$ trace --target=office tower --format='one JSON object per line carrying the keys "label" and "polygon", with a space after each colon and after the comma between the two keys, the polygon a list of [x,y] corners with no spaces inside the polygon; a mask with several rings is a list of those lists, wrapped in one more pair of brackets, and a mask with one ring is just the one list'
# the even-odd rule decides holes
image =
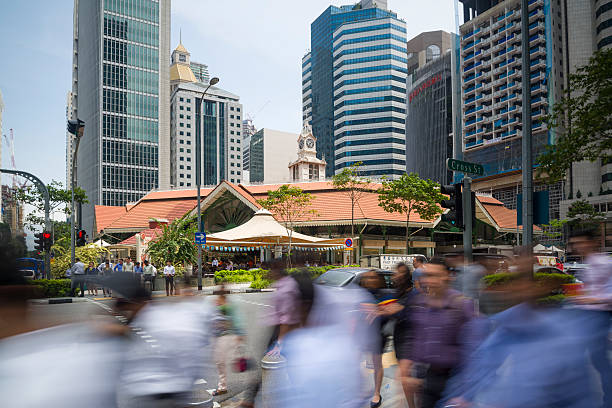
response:
{"label": "office tower", "polygon": [[[250,144],[251,138],[257,131],[256,127],[253,124],[253,120],[249,118],[243,120],[243,125],[242,129],[243,133],[242,143],[243,147],[243,171],[248,172],[250,168]],[[245,180],[247,181],[250,179],[245,177]]]}
{"label": "office tower", "polygon": [[[389,175],[393,177],[405,172],[405,128],[406,29],[404,21],[398,19],[396,13],[387,10],[387,1],[363,0],[355,5],[329,6],[311,25],[311,52],[303,57],[303,118],[310,121],[319,146],[318,157],[327,161],[326,176],[330,177],[352,162],[362,161],[367,165],[366,174],[373,176]],[[311,110],[308,100],[312,101]]]}
{"label": "office tower", "polygon": [[262,183],[266,184],[275,183],[285,183],[290,182],[290,176],[288,168],[291,161],[295,160],[296,156],[296,145],[298,138],[297,134],[262,128],[251,137],[250,148],[251,162],[249,170],[251,183]]}
{"label": "office tower", "polygon": [[[491,1],[464,0],[464,16],[468,19],[460,28],[460,57],[462,128],[455,140],[462,148],[464,161],[483,164],[486,176],[474,179],[474,189],[489,192],[511,209],[516,208],[517,193],[520,189],[521,180],[522,134],[522,80],[529,79],[531,86],[531,102],[533,150],[534,159],[549,145],[554,143],[557,130],[549,130],[543,120],[555,103],[562,96],[563,88],[562,8],[560,1],[530,0],[528,8],[529,16],[529,40],[530,70],[526,73],[521,71],[521,0]],[[559,202],[562,197],[562,183],[549,186],[538,184],[534,185],[535,190],[548,190],[550,194],[550,218],[559,218]]]}
{"label": "office tower", "polygon": [[210,78],[207,65],[191,61],[190,63],[190,67],[198,82],[208,84],[210,80]]}
{"label": "office tower", "polygon": [[424,32],[407,41],[407,59],[408,75],[411,75],[415,70],[440,57],[452,49],[453,43],[452,34],[439,30],[438,31]]}
{"label": "office tower", "polygon": [[[4,108],[4,106],[1,89],[0,91],[0,135],[3,135],[2,121],[2,117]],[[2,167],[2,144],[0,141],[0,167]],[[3,220],[3,211],[0,211],[0,222],[4,221]],[[2,194],[0,194],[0,209],[2,209]],[[1,178],[1,174],[0,177],[0,187],[2,182]]]}
{"label": "office tower", "polygon": [[312,68],[311,53],[309,50],[304,56],[302,60],[302,116],[303,122],[308,124],[312,124]]}
{"label": "office tower", "polygon": [[414,172],[423,178],[427,178],[442,184],[452,183],[452,173],[446,169],[446,159],[453,157],[453,144],[452,125],[453,121],[452,98],[452,75],[451,52],[440,55],[438,45],[424,43],[423,52],[434,57],[408,76],[407,87],[406,152],[406,168],[408,173]]}
{"label": "office tower", "polygon": [[208,85],[197,80],[190,67],[190,55],[183,45],[179,44],[172,54],[172,64],[170,71],[171,104],[170,111],[170,169],[171,185],[178,188],[194,187],[196,183],[196,137],[200,137],[202,165],[201,170],[201,185],[215,185],[224,180],[238,183],[243,180],[242,167],[242,107],[238,96],[217,87],[211,86],[206,93],[202,104],[202,96]]}
{"label": "office tower", "polygon": [[78,151],[77,185],[86,191],[89,202],[83,209],[83,228],[92,234],[94,205],[121,205],[136,201],[152,189],[169,187],[170,181],[169,76],[170,0],[144,0],[136,1],[114,0],[75,0],[74,18],[73,91],[75,116],[85,122],[85,132]]}

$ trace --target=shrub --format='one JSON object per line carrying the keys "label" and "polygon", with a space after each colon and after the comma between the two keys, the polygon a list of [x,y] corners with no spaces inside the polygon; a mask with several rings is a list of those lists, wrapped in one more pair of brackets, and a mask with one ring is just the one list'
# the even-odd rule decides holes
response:
{"label": "shrub", "polygon": [[28,282],[40,288],[40,296],[44,298],[50,298],[70,296],[71,288],[71,279],[53,279],[49,280],[45,279],[38,280],[32,280]]}
{"label": "shrub", "polygon": [[[215,283],[241,283],[252,282],[251,288],[260,289],[270,287],[271,281],[267,279],[268,270],[261,269],[247,270],[240,269],[236,270],[223,270],[215,272]],[[341,267],[343,266],[327,265],[329,266],[301,268],[291,268],[287,270],[290,275],[296,273],[306,270],[310,273],[312,280],[329,270]],[[357,268],[360,265],[350,265]]]}
{"label": "shrub", "polygon": [[[559,286],[563,284],[574,283],[575,279],[570,275],[562,274],[534,273],[534,280],[537,282],[551,282]],[[518,278],[518,275],[511,273],[498,273],[496,274],[488,275],[483,278],[486,287],[490,287],[493,286],[507,283],[514,279]]]}
{"label": "shrub", "polygon": [[263,289],[267,288],[271,285],[272,281],[265,279],[257,279],[251,283],[250,288],[255,289]]}

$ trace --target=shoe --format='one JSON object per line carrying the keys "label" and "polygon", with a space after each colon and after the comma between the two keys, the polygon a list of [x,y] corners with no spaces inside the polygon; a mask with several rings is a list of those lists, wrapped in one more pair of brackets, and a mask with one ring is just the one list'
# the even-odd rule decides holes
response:
{"label": "shoe", "polygon": [[212,392],[213,397],[214,396],[217,396],[222,395],[227,393],[229,391],[226,389],[217,389]]}
{"label": "shoe", "polygon": [[375,403],[376,402],[370,401],[370,407],[373,408],[379,408],[381,406],[382,402],[382,396],[380,396],[379,399],[379,401]]}

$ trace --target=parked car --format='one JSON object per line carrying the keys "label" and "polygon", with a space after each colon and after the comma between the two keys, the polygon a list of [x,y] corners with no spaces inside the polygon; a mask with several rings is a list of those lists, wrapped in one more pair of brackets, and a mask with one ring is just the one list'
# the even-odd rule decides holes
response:
{"label": "parked car", "polygon": [[321,285],[336,287],[345,287],[351,284],[359,285],[361,277],[363,274],[369,271],[374,270],[385,279],[386,289],[393,289],[393,284],[391,278],[394,272],[387,270],[372,268],[346,267],[344,268],[340,268],[332,269],[324,273],[315,279],[314,282]]}
{"label": "parked car", "polygon": [[34,270],[30,269],[20,269],[20,273],[22,273],[25,278],[33,280],[36,279],[36,275]]}

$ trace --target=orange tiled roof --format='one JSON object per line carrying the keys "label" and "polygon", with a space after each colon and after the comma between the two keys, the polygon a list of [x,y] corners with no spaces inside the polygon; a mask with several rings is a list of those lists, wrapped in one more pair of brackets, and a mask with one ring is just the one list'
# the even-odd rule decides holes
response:
{"label": "orange tiled roof", "polygon": [[117,245],[132,245],[130,246],[136,245],[137,237],[138,234],[144,234],[145,238],[149,238],[152,242],[156,238],[162,234],[162,229],[158,227],[159,228],[151,229],[149,228],[139,232],[139,233],[135,234],[132,236],[123,241],[122,241]]}
{"label": "orange tiled roof", "polygon": [[486,204],[491,204],[502,205],[504,204],[500,201],[492,197],[486,196],[477,196],[477,199],[483,204],[488,203]]}
{"label": "orange tiled roof", "polygon": [[[196,199],[197,195],[197,189],[183,189],[181,190],[153,191],[144,196],[140,201],[156,200],[169,199],[182,199],[191,198]],[[202,198],[206,197],[214,188],[201,188],[200,193]]]}
{"label": "orange tiled roof", "polygon": [[[478,199],[484,208],[493,220],[499,227],[501,229],[517,230],[517,211],[508,208],[503,205],[503,203],[496,199],[491,197],[478,197]],[[534,231],[541,231],[541,228],[534,226]],[[519,230],[523,229],[522,225],[518,226]]]}
{"label": "orange tiled roof", "polygon": [[104,229],[127,212],[128,208],[121,206],[113,206],[95,205],[94,209],[95,213],[96,228],[99,232]]}
{"label": "orange tiled roof", "polygon": [[170,222],[182,216],[195,207],[197,203],[197,199],[165,199],[151,200],[143,198],[129,211],[106,227],[109,229],[132,229],[139,228],[143,229],[148,227],[149,219],[164,219]]}

